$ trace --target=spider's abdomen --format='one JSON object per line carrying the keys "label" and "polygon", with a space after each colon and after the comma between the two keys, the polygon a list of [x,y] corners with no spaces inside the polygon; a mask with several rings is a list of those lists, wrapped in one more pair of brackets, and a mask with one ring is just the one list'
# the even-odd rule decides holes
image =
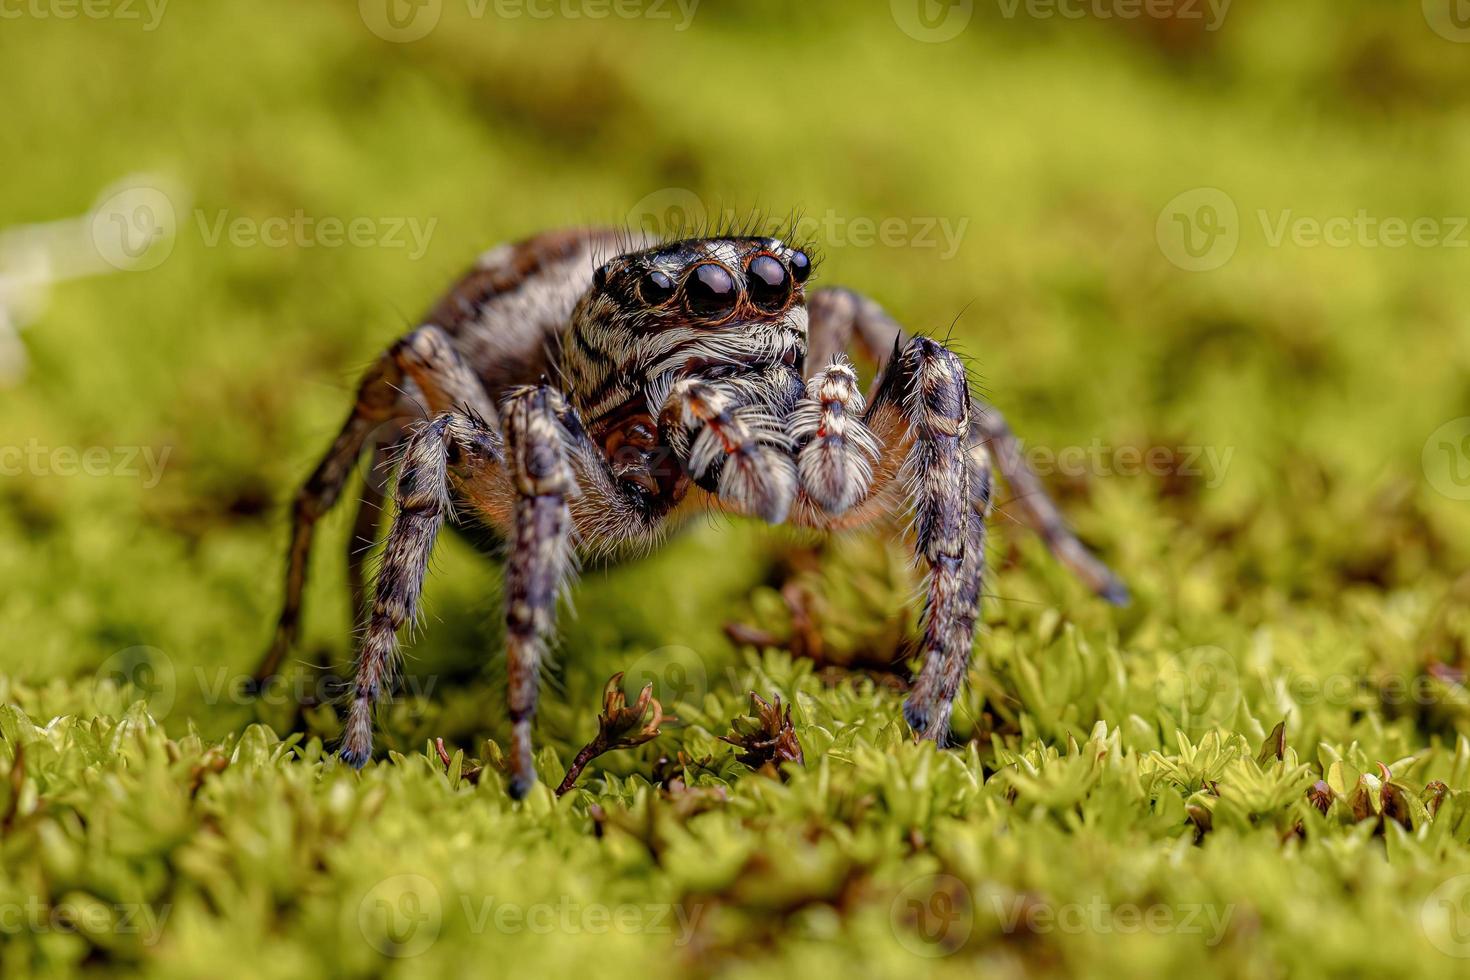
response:
{"label": "spider's abdomen", "polygon": [[493,399],[498,400],[507,389],[554,375],[552,351],[559,342],[578,301],[591,285],[594,271],[612,257],[644,242],[612,229],[579,228],[551,231],[519,242],[502,245],[488,251],[434,307],[423,321],[445,329],[458,353],[476,373]]}

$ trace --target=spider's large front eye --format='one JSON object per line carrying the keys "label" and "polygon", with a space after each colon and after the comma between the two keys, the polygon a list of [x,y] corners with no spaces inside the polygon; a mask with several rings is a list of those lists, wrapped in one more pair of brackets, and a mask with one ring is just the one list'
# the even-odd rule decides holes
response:
{"label": "spider's large front eye", "polygon": [[639,282],[639,295],[642,301],[650,305],[661,305],[674,295],[676,288],[676,284],[670,276],[658,270],[653,270],[646,274]]}
{"label": "spider's large front eye", "polygon": [[811,261],[804,251],[795,250],[790,259],[793,277],[797,283],[805,283],[811,271]]}
{"label": "spider's large front eye", "polygon": [[703,317],[719,317],[733,311],[739,300],[739,289],[731,273],[721,265],[713,263],[698,265],[685,280],[685,301],[691,313]]}
{"label": "spider's large front eye", "polygon": [[791,284],[784,266],[772,255],[762,254],[752,259],[747,269],[747,287],[753,304],[760,309],[770,312],[780,311],[785,306],[790,296]]}

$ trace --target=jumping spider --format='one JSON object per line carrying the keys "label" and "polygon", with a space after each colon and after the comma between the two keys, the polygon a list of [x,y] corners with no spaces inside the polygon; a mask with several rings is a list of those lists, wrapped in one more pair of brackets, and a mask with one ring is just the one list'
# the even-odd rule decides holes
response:
{"label": "jumping spider", "polygon": [[[904,705],[904,717],[920,737],[943,744],[972,651],[994,467],[1011,486],[1017,514],[1086,585],[1111,602],[1126,601],[1125,587],[1070,532],[998,412],[973,403],[964,364],[940,342],[907,335],[875,302],[845,288],[809,289],[810,253],[775,238],[727,235],[660,243],[611,231],[582,229],[549,233],[488,252],[415,329],[385,352],[362,379],[353,411],[325,457],[295,498],[282,614],[257,681],[273,676],[296,637],[314,525],[334,503],[369,443],[375,471],[401,454],[392,521],[370,611],[363,604],[363,555],[376,540],[385,493],[369,481],[349,546],[349,575],[363,631],[340,752],[359,767],[371,754],[373,705],[391,684],[398,656],[397,633],[415,616],[436,533],[455,510],[471,513],[504,535],[512,794],[521,798],[535,782],[531,731],[542,656],[553,630],[557,598],[573,575],[577,557],[654,546],[668,528],[706,507],[827,531],[855,527],[896,512],[911,512],[916,559],[926,578],[921,671]],[[855,342],[881,367],[865,398],[845,351]]]}

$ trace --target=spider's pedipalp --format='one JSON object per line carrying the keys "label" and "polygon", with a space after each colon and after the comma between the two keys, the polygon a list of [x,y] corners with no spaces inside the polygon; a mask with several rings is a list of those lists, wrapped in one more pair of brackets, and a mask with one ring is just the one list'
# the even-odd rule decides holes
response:
{"label": "spider's pedipalp", "polygon": [[866,404],[858,388],[857,374],[844,355],[836,355],[829,366],[815,374],[806,384],[806,392],[790,418],[791,433],[798,447],[798,467],[802,488],[813,501],[829,514],[840,515],[867,494],[873,478],[873,461],[878,458],[878,441],[860,417]]}
{"label": "spider's pedipalp", "polygon": [[773,524],[784,521],[797,492],[797,471],[790,454],[790,440],[763,403],[744,404],[732,384],[687,378],[672,388],[660,422],[678,459],[682,459],[695,481],[714,489],[721,500],[740,512],[757,516]]}

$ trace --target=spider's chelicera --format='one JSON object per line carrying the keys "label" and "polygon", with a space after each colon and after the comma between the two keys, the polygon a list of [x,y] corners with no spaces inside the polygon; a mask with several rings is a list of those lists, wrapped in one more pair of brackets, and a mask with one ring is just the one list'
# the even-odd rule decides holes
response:
{"label": "spider's chelicera", "polygon": [[[488,252],[417,328],[392,346],[365,375],[348,422],[295,500],[283,612],[258,680],[269,679],[296,638],[314,524],[336,502],[360,455],[370,450],[376,473],[401,453],[393,519],[370,607],[363,600],[363,554],[376,539],[384,493],[369,480],[349,547],[350,582],[365,622],[340,754],[359,767],[371,756],[373,705],[393,681],[400,629],[415,615],[436,534],[448,516],[475,516],[503,536],[506,546],[506,626],[513,795],[523,796],[535,781],[531,731],[542,655],[552,634],[558,594],[570,581],[578,555],[650,547],[684,516],[708,507],[826,531],[852,527],[892,514],[912,518],[914,552],[925,579],[921,669],[903,711],[918,736],[943,744],[973,645],[994,469],[1010,484],[1018,514],[1091,589],[1114,602],[1127,598],[1121,583],[1073,535],[1022,457],[1018,442],[995,409],[974,403],[961,359],[936,340],[909,336],[871,300],[843,288],[811,289],[809,252],[775,238],[738,236],[653,243],[610,231],[576,230],[550,233]],[[880,367],[865,397],[846,352],[855,343]]]}

